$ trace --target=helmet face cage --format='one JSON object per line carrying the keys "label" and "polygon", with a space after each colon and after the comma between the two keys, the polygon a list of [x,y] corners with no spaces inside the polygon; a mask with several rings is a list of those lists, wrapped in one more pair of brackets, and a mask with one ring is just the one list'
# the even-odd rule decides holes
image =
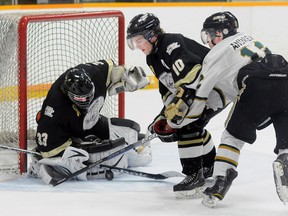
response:
{"label": "helmet face cage", "polygon": [[95,88],[93,83],[88,75],[85,71],[84,69],[80,70],[76,68],[72,68],[66,75],[65,80],[63,84],[64,84],[67,91],[67,94],[71,101],[75,104],[80,108],[83,109],[87,109],[94,98]]}
{"label": "helmet face cage", "polygon": [[159,19],[153,14],[151,13],[148,13],[144,14],[140,14],[134,17],[130,22],[127,29],[127,33],[126,40],[128,45],[130,49],[134,50],[135,49],[135,45],[133,43],[132,38],[135,36],[139,35],[143,35],[143,37],[151,43],[151,39],[157,34],[160,34],[162,31],[160,27],[160,23]]}
{"label": "helmet face cage", "polygon": [[132,36],[128,38],[127,36],[126,40],[127,44],[130,49],[133,50],[137,47],[135,41],[133,41],[133,38],[139,35],[142,35],[144,39],[150,42],[151,44],[151,40],[155,34],[154,31],[150,30],[151,31],[146,31],[135,34]]}
{"label": "helmet face cage", "polygon": [[215,40],[216,32],[219,31],[223,33],[223,38],[236,34],[239,27],[239,24],[237,18],[231,13],[227,11],[223,12],[216,13],[207,18],[203,24],[203,28],[201,31],[201,36],[202,42],[206,44],[207,42],[207,36],[209,36],[211,40]]}
{"label": "helmet face cage", "polygon": [[208,44],[207,43],[208,36],[212,42],[215,38],[216,36],[216,30],[214,29],[208,28],[210,29],[202,29],[201,32],[201,39],[204,44]]}

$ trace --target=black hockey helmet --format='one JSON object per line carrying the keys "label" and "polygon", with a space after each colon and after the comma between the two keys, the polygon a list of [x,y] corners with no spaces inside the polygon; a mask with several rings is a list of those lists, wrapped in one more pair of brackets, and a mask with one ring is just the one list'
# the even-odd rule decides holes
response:
{"label": "black hockey helmet", "polygon": [[128,46],[133,50],[135,48],[132,42],[132,37],[139,35],[143,35],[143,37],[151,43],[151,38],[152,40],[153,36],[158,35],[163,33],[163,31],[160,27],[160,21],[154,14],[150,13],[146,13],[144,14],[140,14],[136,16],[132,19],[128,25],[127,30],[127,34],[126,38]]}
{"label": "black hockey helmet", "polygon": [[211,40],[214,40],[217,31],[221,31],[223,33],[223,37],[225,38],[230,36],[236,34],[239,27],[238,19],[230,12],[228,11],[224,11],[226,12],[219,12],[212,15],[207,18],[203,24],[203,28],[201,31],[201,38],[203,43],[206,44],[207,42],[207,35],[208,33],[211,38]]}
{"label": "black hockey helmet", "polygon": [[94,85],[86,71],[82,68],[71,68],[66,71],[65,79],[61,87],[62,91],[70,98],[72,102],[76,104],[79,108],[83,109],[87,109],[90,104],[94,98],[95,89]]}

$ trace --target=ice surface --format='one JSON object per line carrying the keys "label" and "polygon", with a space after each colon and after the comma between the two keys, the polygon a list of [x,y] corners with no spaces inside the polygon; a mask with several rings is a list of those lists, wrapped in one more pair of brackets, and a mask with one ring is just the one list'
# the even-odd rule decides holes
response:
{"label": "ice surface", "polygon": [[[13,216],[26,215],[57,216],[87,216],[91,215],[108,216],[128,216],[133,215],[142,216],[207,216],[215,215],[224,216],[242,216],[246,215],[261,216],[288,216],[288,206],[284,206],[277,196],[274,184],[272,168],[272,162],[276,157],[273,152],[275,140],[272,126],[258,132],[258,141],[252,145],[246,144],[241,152],[238,170],[239,174],[225,198],[215,209],[209,209],[201,204],[201,199],[182,200],[175,198],[172,189],[173,185],[181,181],[181,178],[171,178],[159,181],[123,174],[111,181],[103,180],[96,180],[84,182],[70,181],[54,187],[46,185],[39,179],[28,178],[24,175],[20,177],[11,175],[0,176],[0,206],[1,215]],[[141,124],[143,134],[145,129],[162,107],[159,94],[156,90],[145,90],[126,94],[126,117],[133,119]],[[156,138],[152,143],[153,161],[149,166],[136,169],[146,172],[159,173],[172,170],[181,172],[176,143],[162,143]],[[207,127],[212,135],[214,142],[218,146],[228,110],[225,110],[213,119]]]}

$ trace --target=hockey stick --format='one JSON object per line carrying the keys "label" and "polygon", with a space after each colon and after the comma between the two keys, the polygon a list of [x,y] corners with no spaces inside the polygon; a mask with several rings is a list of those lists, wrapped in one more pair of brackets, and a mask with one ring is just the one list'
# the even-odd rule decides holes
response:
{"label": "hockey stick", "polygon": [[156,174],[143,172],[129,169],[112,166],[101,164],[98,166],[101,168],[105,168],[109,169],[106,171],[105,177],[107,180],[111,180],[115,177],[114,176],[113,172],[107,172],[110,171],[116,171],[118,172],[136,176],[144,177],[156,180],[161,180],[173,177],[184,177],[184,175],[178,172],[174,171],[169,171],[161,173]]}
{"label": "hockey stick", "polygon": [[[106,168],[109,170],[136,176],[144,177],[156,180],[161,180],[173,177],[184,177],[184,175],[178,172],[174,171],[169,171],[161,173],[155,174],[138,171],[134,170],[128,169],[112,166],[104,165],[105,164],[100,164],[99,167],[102,168]],[[39,156],[40,157],[42,157],[43,156],[39,153],[31,150],[27,150],[19,148],[7,146],[0,144],[0,148],[2,148],[8,150],[16,151],[17,152],[22,153]],[[105,176],[107,180],[111,180],[115,177],[114,176],[112,172],[107,172],[107,170]],[[148,141],[147,139],[146,142]]]}
{"label": "hockey stick", "polygon": [[[157,180],[161,180],[173,177],[184,177],[184,175],[178,172],[174,171],[169,171],[157,174],[148,173],[134,170],[128,169],[113,166],[103,165],[105,164],[100,164],[99,167],[102,168],[106,168],[109,170],[136,176],[144,177]],[[17,152],[22,153],[39,156],[41,157],[43,156],[39,153],[31,150],[27,150],[19,148],[7,146],[0,144],[0,148],[2,148],[8,150],[16,151]],[[109,172],[105,176],[107,180],[112,180],[114,177],[113,173]],[[145,139],[145,142],[147,142],[151,140],[152,138],[152,136],[150,140],[148,136],[148,139]],[[135,145],[137,143],[135,143],[131,145]]]}
{"label": "hockey stick", "polygon": [[87,166],[73,173],[72,173],[65,177],[59,180],[53,179],[51,180],[50,184],[54,186],[56,186],[73,178],[99,165],[106,161],[107,161],[113,158],[121,155],[135,148],[148,142],[157,137],[157,134],[155,133],[145,138],[127,146],[105,157],[99,160],[94,163],[90,164]]}
{"label": "hockey stick", "polygon": [[15,151],[21,153],[29,154],[34,155],[40,156],[42,157],[40,153],[33,151],[23,149],[14,147],[7,146],[0,144],[0,148],[8,150]]}

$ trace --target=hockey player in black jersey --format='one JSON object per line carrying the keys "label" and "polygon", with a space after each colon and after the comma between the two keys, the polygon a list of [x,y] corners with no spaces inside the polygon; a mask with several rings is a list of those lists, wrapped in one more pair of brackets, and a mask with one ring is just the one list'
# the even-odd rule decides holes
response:
{"label": "hockey player in black jersey", "polygon": [[[209,49],[186,37],[180,34],[173,34],[165,33],[160,26],[160,20],[153,14],[147,13],[135,16],[130,22],[127,29],[127,43],[132,50],[137,49],[141,50],[146,56],[147,64],[159,81],[159,91],[162,97],[164,107],[160,113],[148,128],[152,133],[156,132],[161,140],[165,142],[178,141],[178,149],[183,173],[187,175],[184,180],[172,188],[178,197],[185,198],[202,196],[203,187],[205,183],[205,179],[211,176],[213,170],[213,166],[215,154],[215,148],[210,134],[204,127],[215,113],[209,106],[197,122],[191,123],[189,119],[194,116],[185,117],[194,98],[194,91],[190,87],[199,76],[203,59],[209,51]],[[172,110],[179,110],[171,115]]]}
{"label": "hockey player in black jersey", "polygon": [[[35,176],[42,178],[44,182],[49,184],[52,178],[60,178],[65,169],[72,173],[86,166],[85,163],[92,163],[123,147],[126,143],[130,144],[136,142],[139,138],[140,126],[132,120],[115,118],[108,118],[100,114],[105,101],[106,94],[114,95],[123,91],[127,91],[132,92],[138,89],[143,88],[149,83],[149,79],[145,74],[142,68],[138,67],[128,67],[124,65],[116,66],[112,60],[100,60],[94,63],[80,64],[67,70],[53,83],[43,104],[41,109],[37,115],[37,122],[38,124],[36,137],[37,149],[43,157],[40,161],[34,160],[31,165],[29,172]],[[136,149],[130,151],[123,156],[119,156],[114,159],[109,160],[107,165],[117,165],[118,167],[139,166],[147,164],[151,162],[151,153],[149,149],[143,150],[138,152]],[[91,169],[87,172],[77,176],[77,179],[84,180],[90,177],[100,178],[104,177],[104,171],[97,167]],[[115,145],[108,145],[104,141],[111,140],[115,140],[123,136],[126,142],[114,143]],[[86,145],[89,140],[98,143],[96,147],[91,148]],[[59,167],[61,167],[61,171],[59,177]]]}

